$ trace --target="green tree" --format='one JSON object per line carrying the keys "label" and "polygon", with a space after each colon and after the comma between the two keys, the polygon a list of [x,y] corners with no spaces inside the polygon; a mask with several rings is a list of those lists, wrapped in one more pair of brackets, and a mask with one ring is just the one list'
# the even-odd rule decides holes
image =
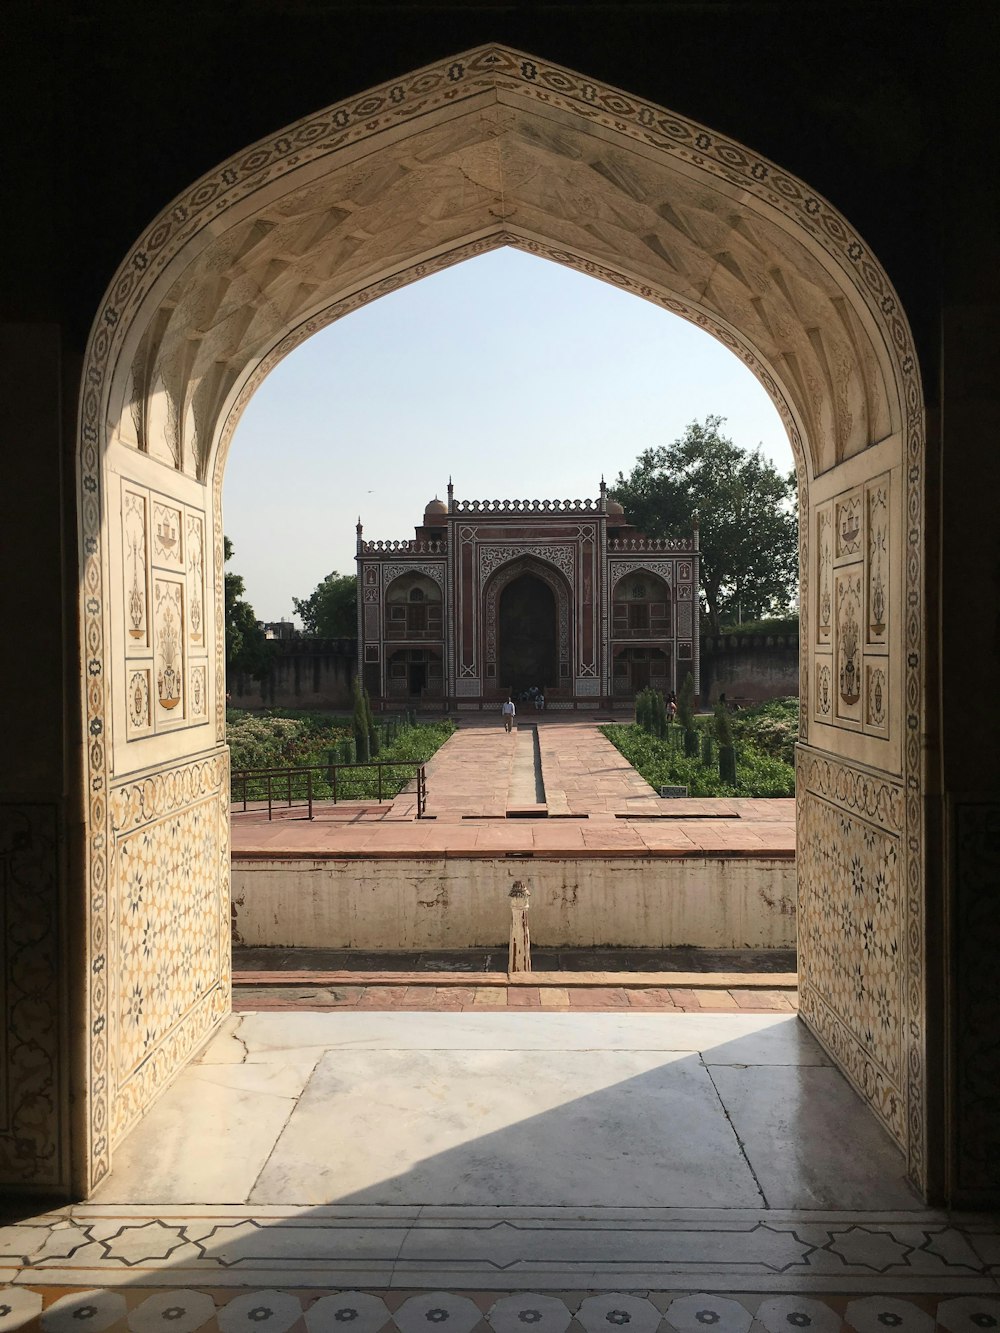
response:
{"label": "green tree", "polygon": [[304,634],[324,638],[357,637],[357,575],[341,575],[334,571],[323,579],[306,600],[292,597],[294,610],[302,618]]}
{"label": "green tree", "polygon": [[796,597],[798,582],[798,548],[795,474],[781,474],[759,449],[747,452],[721,433],[724,417],[708,415],[703,423],[693,421],[676,442],[642,451],[629,477],[619,472],[612,494],[624,507],[630,520],[649,537],[679,537],[689,533],[695,513],[700,523],[701,591],[712,634],[718,634],[724,622],[757,618],[788,608]]}
{"label": "green tree", "polygon": [[[225,632],[227,671],[241,672],[259,680],[269,673],[271,648],[260,627],[251,604],[244,599],[245,579],[234,572],[228,571],[224,574]],[[233,555],[233,545],[229,537],[224,537],[224,557],[227,564]]]}

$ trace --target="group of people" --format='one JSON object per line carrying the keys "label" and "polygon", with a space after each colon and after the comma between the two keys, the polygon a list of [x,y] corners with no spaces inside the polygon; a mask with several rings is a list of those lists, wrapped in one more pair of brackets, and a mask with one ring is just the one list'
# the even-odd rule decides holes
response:
{"label": "group of people", "polygon": [[526,690],[509,695],[507,699],[501,706],[501,715],[507,732],[511,732],[516,714],[515,697],[517,702],[534,704],[536,711],[544,711],[545,701],[543,692],[535,685]]}

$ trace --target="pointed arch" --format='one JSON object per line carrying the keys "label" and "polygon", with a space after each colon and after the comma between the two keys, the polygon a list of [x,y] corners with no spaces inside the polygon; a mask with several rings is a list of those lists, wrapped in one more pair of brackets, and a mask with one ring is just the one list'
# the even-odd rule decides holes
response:
{"label": "pointed arch", "polygon": [[[357,95],[267,137],[209,172],[164,209],[123,260],[96,315],[83,366],[78,458],[88,894],[84,974],[88,979],[81,1148],[88,1188],[108,1173],[113,1145],[228,1009],[226,778],[221,489],[226,454],[239,413],[268,369],[315,330],[410,281],[499,245],[513,245],[621,287],[697,323],[725,343],[767,387],[787,427],[799,478],[803,617],[799,821],[801,1012],[906,1152],[912,1180],[928,1183],[925,889],[920,722],[925,686],[923,627],[924,402],[908,324],[884,269],[843,216],[804,182],[742,145],[658,106],[523,52],[487,45]],[[195,926],[216,961],[205,986],[189,986],[172,973],[177,1021],[164,1012],[141,1052],[122,1017],[127,947],[121,915],[112,910],[140,842],[155,859],[160,842],[197,838],[202,909]],[[818,894],[846,902],[857,877],[889,881],[893,907],[883,923],[893,965],[877,975],[857,938],[834,939]],[[138,621],[125,630],[124,509],[144,535]],[[181,692],[161,691],[169,645],[176,650]],[[189,612],[199,598],[216,612],[200,639]],[[197,566],[186,557],[212,529],[214,559]],[[868,979],[859,992],[844,974],[848,956]]]}

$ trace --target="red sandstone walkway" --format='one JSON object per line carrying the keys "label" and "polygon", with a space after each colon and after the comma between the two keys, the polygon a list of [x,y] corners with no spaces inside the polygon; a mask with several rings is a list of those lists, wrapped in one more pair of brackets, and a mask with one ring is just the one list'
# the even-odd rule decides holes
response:
{"label": "red sandstone walkway", "polygon": [[608,976],[606,985],[580,986],[572,976],[558,975],[565,985],[506,984],[492,977],[489,984],[467,984],[469,979],[447,978],[447,984],[435,985],[416,977],[396,978],[397,984],[363,984],[351,979],[304,984],[302,974],[294,975],[295,985],[288,985],[292,975],[277,978],[286,984],[277,985],[257,974],[249,979],[234,974],[233,1010],[239,1012],[286,1010],[323,1011],[333,1009],[365,1010],[470,1011],[513,1009],[603,1012],[629,1010],[668,1012],[796,1012],[798,1004],[794,978],[768,978],[769,986],[726,985],[688,987],[675,985],[635,986],[631,975],[625,985],[618,976]]}
{"label": "red sandstone walkway", "polygon": [[404,793],[391,804],[379,807],[359,802],[316,807],[317,817],[310,822],[297,809],[269,823],[265,812],[236,813],[231,821],[234,857],[492,857],[508,854],[585,857],[741,857],[789,859],[795,856],[794,800],[667,800],[659,798],[606,739],[593,716],[539,714],[518,720],[538,726],[548,818],[505,818],[514,742],[497,719],[467,719],[427,766],[428,817],[417,821],[413,794]]}

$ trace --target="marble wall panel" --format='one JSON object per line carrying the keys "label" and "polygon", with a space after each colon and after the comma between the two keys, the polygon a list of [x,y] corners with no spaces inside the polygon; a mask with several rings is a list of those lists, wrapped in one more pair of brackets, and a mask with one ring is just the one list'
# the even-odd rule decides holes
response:
{"label": "marble wall panel", "polygon": [[901,849],[903,806],[901,787],[884,778],[846,767],[827,757],[801,755],[798,770],[798,857],[800,1006],[802,1013],[902,1146],[907,1141],[906,1076],[903,1037],[907,1024],[905,981],[906,931]]}
{"label": "marble wall panel", "polygon": [[110,977],[110,1004],[113,1095],[111,1122],[112,1143],[132,1123],[229,1008],[230,984],[229,936],[230,926],[229,882],[228,759],[225,754],[117,787],[111,797],[113,910],[110,956],[115,960]]}
{"label": "marble wall panel", "polygon": [[174,503],[134,481],[122,481],[122,593],[125,622],[124,641],[125,665],[116,699],[124,714],[122,731],[128,744],[146,741],[160,733],[208,723],[211,710],[209,643],[213,633],[208,596],[210,576],[204,512],[180,502]]}

